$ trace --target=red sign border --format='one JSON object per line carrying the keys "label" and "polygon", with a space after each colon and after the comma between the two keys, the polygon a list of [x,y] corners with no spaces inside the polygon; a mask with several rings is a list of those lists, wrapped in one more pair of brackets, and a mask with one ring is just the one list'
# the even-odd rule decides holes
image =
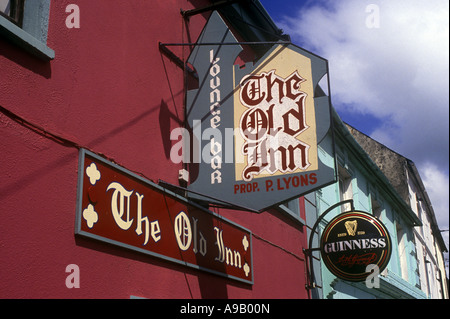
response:
{"label": "red sign border", "polygon": [[[253,269],[253,256],[252,233],[250,230],[207,209],[173,192],[118,165],[105,159],[102,157],[86,149],[81,148],[79,153],[78,174],[78,181],[76,205],[75,231],[75,235],[89,238],[117,246],[140,253],[185,266],[217,275],[226,278],[235,280],[252,285],[254,284]],[[106,165],[108,165],[133,178],[137,179],[156,191],[161,192],[186,205],[189,205],[215,217],[240,229],[244,232],[248,232],[249,240],[251,267],[251,279],[248,280],[190,263],[134,246],[81,230],[82,216],[82,199],[85,156],[90,156]]]}

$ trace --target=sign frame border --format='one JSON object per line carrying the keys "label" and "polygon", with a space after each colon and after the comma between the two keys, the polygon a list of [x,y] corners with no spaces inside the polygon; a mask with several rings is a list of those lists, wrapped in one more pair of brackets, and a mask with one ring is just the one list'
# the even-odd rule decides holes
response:
{"label": "sign frame border", "polygon": [[[380,226],[380,227],[386,234],[386,238],[388,239],[387,252],[385,259],[381,266],[381,267],[377,264],[380,273],[385,269],[386,269],[390,261],[392,254],[392,239],[387,228],[381,220],[366,211],[358,210],[354,209],[339,214],[331,219],[326,225],[322,231],[321,235],[319,239],[319,247],[321,254],[321,258],[324,264],[328,270],[336,277],[342,280],[353,282],[362,282],[366,280],[370,273],[365,276],[361,274],[352,278],[341,275],[336,274],[335,270],[330,269],[333,268],[338,268],[330,262],[326,257],[327,253],[324,253],[324,237],[326,232],[331,230],[330,227],[334,227],[334,225],[338,219],[346,218],[346,216],[355,213],[375,220],[378,225],[373,226],[376,227]],[[372,223],[374,222],[368,221]]]}

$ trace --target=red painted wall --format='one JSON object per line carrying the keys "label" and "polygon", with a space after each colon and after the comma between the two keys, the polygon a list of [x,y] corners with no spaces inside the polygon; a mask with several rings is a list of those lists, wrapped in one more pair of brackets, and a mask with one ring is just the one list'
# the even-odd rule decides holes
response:
{"label": "red painted wall", "polygon": [[[80,29],[68,29],[65,24],[67,14],[64,8],[73,1],[58,0],[51,3],[48,37],[48,46],[55,51],[55,60],[43,62],[0,37],[0,106],[50,132],[107,157],[122,166],[155,181],[159,179],[176,184],[180,166],[170,161],[170,131],[182,122],[184,100],[182,70],[158,50],[158,42],[195,42],[207,19],[208,13],[192,17],[186,24],[179,11],[207,5],[208,1],[167,0],[163,1],[101,1],[79,0],[81,23]],[[5,112],[0,112],[0,298],[128,298],[132,295],[152,298],[307,298],[305,287],[305,264],[302,250],[305,246],[306,229],[276,210],[259,214],[221,210],[216,212],[253,231],[254,286],[247,285],[91,240],[75,237],[74,231],[77,185],[78,149],[72,145],[53,139],[11,119]],[[65,267],[74,263],[80,268],[80,288],[67,289]],[[188,48],[171,47],[180,58],[189,56]]]}

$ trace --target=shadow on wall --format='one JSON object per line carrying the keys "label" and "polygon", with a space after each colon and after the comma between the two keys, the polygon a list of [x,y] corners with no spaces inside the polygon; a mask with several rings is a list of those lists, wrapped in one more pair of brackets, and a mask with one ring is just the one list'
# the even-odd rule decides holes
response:
{"label": "shadow on wall", "polygon": [[13,62],[47,79],[51,78],[52,73],[51,68],[51,61],[44,61],[36,57],[17,47],[13,44],[5,40],[0,38],[0,55]]}

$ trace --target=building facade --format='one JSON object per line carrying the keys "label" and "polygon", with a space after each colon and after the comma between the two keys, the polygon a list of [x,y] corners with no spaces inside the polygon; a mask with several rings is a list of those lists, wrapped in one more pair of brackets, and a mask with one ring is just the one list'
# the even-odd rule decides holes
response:
{"label": "building facade", "polygon": [[[436,234],[431,206],[414,206],[412,200],[426,195],[411,164],[408,171],[411,202],[405,202],[404,194],[394,187],[334,111],[316,113],[316,118],[326,118],[317,127],[317,164],[303,163],[306,170],[326,171],[332,177],[328,182],[314,172],[274,178],[265,182],[246,182],[244,176],[227,190],[242,195],[239,203],[222,201],[195,192],[228,175],[226,157],[217,157],[223,145],[211,139],[206,153],[210,154],[211,183],[191,188],[193,176],[200,170],[193,162],[178,160],[186,149],[185,132],[196,100],[195,91],[206,87],[208,122],[211,127],[219,127],[230,113],[224,106],[233,99],[236,90],[219,93],[218,88],[226,86],[225,72],[242,75],[252,68],[262,69],[270,87],[302,106],[302,95],[296,91],[304,81],[296,72],[276,76],[264,67],[271,66],[277,55],[291,62],[300,52],[318,68],[313,68],[310,95],[318,105],[326,105],[329,98],[318,83],[327,71],[326,64],[321,58],[290,45],[288,36],[278,29],[259,1],[222,1],[194,0],[110,2],[98,1],[0,0],[0,202],[3,217],[0,226],[0,297],[5,298],[244,298],[439,298],[447,293],[432,277],[439,278],[443,246]],[[336,278],[322,265],[320,253],[309,249],[318,247],[320,232],[333,217],[350,208],[344,205],[337,208],[314,229],[319,216],[332,205],[351,198],[356,209],[373,214],[385,224],[393,242],[392,256],[386,270],[380,274],[377,288],[368,288],[364,282],[352,283]],[[277,120],[270,105],[266,113],[255,112],[247,117],[249,123],[259,123],[256,115],[266,116],[266,124],[293,136],[306,129],[300,111],[290,109],[278,117],[281,127],[273,127]],[[294,170],[292,158],[307,149],[303,143],[275,150],[286,157],[271,166]],[[257,99],[257,82],[249,82],[246,104]],[[222,49],[238,56],[214,55],[214,49],[241,46],[241,52]],[[300,185],[312,188],[307,195],[301,197],[292,189]],[[225,30],[225,37],[213,38],[216,30]],[[274,44],[290,49],[275,54]],[[218,61],[231,60],[228,71]],[[256,156],[249,170],[253,172],[260,157]],[[317,231],[312,242],[307,242],[312,231]],[[267,206],[267,198],[274,198],[274,205]],[[265,208],[261,210],[249,208],[246,204]],[[265,190],[267,196],[253,196]],[[244,142],[243,149],[255,147]],[[212,48],[200,53],[201,46]]]}
{"label": "building facade", "polygon": [[411,208],[423,225],[413,229],[415,246],[416,246],[416,256],[418,263],[419,288],[426,294],[427,298],[436,299],[448,299],[448,285],[446,281],[446,274],[444,266],[443,252],[447,252],[447,249],[436,221],[435,213],[417,168],[413,162],[351,127],[346,125],[352,135],[389,180],[398,193]]}
{"label": "building facade", "polygon": [[[421,222],[411,209],[401,198],[382,173],[352,136],[338,115],[334,113],[334,128],[336,135],[336,157],[338,164],[338,183],[329,186],[317,191],[314,199],[309,208],[312,214],[316,211],[319,216],[332,205],[341,201],[353,199],[354,209],[371,213],[386,226],[392,241],[392,254],[387,268],[381,272],[376,286],[368,285],[365,281],[359,282],[351,282],[340,279],[333,275],[319,260],[320,256],[316,255],[315,274],[321,274],[322,278],[316,275],[317,288],[313,288],[317,298],[342,299],[364,299],[415,298],[419,299],[426,298],[425,293],[420,290],[420,282],[418,274],[419,264],[417,259],[414,238],[414,228],[421,226]],[[348,203],[337,208],[322,220],[321,230],[336,215],[351,209]],[[309,215],[307,206],[306,214]]]}
{"label": "building facade", "polygon": [[[433,211],[417,170],[412,162],[346,124],[334,113],[334,130],[336,134],[336,157],[338,164],[338,183],[323,188],[312,195],[306,196],[306,216],[312,216],[316,210],[318,217],[336,202],[353,199],[354,209],[368,212],[384,223],[390,235],[393,245],[392,255],[387,268],[380,273],[376,285],[371,282],[351,282],[340,279],[333,275],[323,263],[319,253],[314,256],[315,287],[311,287],[313,298],[346,299],[443,299],[447,298],[447,287],[442,254],[446,249],[437,227]],[[320,229],[311,246],[316,247],[321,231],[331,219],[342,212],[350,211],[350,204],[346,203],[333,211],[322,220]],[[419,205],[410,199],[422,198]]]}

